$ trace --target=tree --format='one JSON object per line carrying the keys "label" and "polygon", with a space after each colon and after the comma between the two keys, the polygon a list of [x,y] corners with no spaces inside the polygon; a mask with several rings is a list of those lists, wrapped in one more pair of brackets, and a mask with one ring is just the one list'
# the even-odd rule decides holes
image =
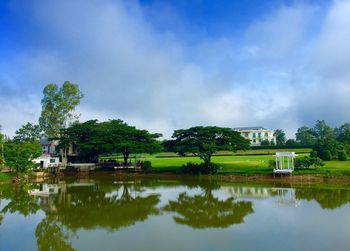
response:
{"label": "tree", "polygon": [[130,154],[143,153],[152,153],[160,151],[160,143],[157,139],[162,135],[157,133],[152,134],[146,130],[141,130],[129,125],[121,120],[111,120],[99,123],[95,120],[91,120],[84,123],[78,123],[74,124],[61,135],[65,136],[61,138],[61,145],[66,144],[66,145],[70,142],[74,142],[78,150],[81,157],[86,160],[96,161],[99,154],[105,154],[120,153],[123,155],[124,163],[127,165]]}
{"label": "tree", "polygon": [[262,140],[261,143],[262,146],[269,146],[271,144],[269,140],[265,139],[266,140]]}
{"label": "tree", "polygon": [[42,107],[41,115],[39,119],[39,123],[41,127],[48,137],[57,137],[60,129],[68,126],[72,121],[77,120],[79,116],[75,115],[75,110],[76,106],[80,104],[80,101],[83,96],[82,92],[79,89],[78,85],[72,83],[66,80],[60,88],[55,84],[49,84],[44,88],[43,92],[44,96],[41,101]]}
{"label": "tree", "polygon": [[41,136],[41,129],[39,125],[32,124],[28,122],[28,123],[24,125],[19,129],[15,132],[15,134],[14,141],[18,142],[29,141],[39,141]]}
{"label": "tree", "polygon": [[298,143],[296,140],[292,139],[288,139],[285,144],[290,146],[294,146],[299,144]]}
{"label": "tree", "polygon": [[5,137],[1,132],[1,124],[0,126],[0,168],[4,166],[5,163],[4,152]]}
{"label": "tree", "polygon": [[31,161],[35,158],[39,157],[42,153],[41,145],[38,142],[26,141],[21,143],[15,142],[7,142],[4,147],[4,153],[6,160],[7,165],[18,174],[23,173],[29,170],[36,165]]}
{"label": "tree", "polygon": [[296,140],[302,145],[314,145],[316,141],[315,135],[314,131],[310,128],[306,126],[301,126],[303,127],[298,128],[296,135]]}
{"label": "tree", "polygon": [[346,123],[344,124],[338,128],[335,128],[334,132],[335,132],[336,139],[341,142],[346,144],[350,144],[350,123]]}
{"label": "tree", "polygon": [[199,126],[186,129],[176,130],[171,137],[175,140],[171,141],[174,146],[174,150],[181,155],[185,155],[186,153],[190,153],[201,158],[206,165],[210,165],[212,154],[220,150],[224,150],[235,151],[241,149],[248,149],[250,144],[249,140],[243,138],[239,132],[237,132],[230,128],[225,128],[213,126],[209,126],[205,127],[201,126]]}
{"label": "tree", "polygon": [[334,138],[334,133],[333,128],[326,124],[324,120],[317,120],[317,121],[313,129],[315,135],[317,139],[322,140]]}
{"label": "tree", "polygon": [[274,135],[276,138],[276,145],[284,145],[286,141],[285,132],[281,129],[277,129],[276,131],[275,129]]}

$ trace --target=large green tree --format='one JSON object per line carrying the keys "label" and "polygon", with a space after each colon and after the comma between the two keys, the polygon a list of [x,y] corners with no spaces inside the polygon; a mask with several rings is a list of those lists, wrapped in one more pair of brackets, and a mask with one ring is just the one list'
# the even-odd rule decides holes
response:
{"label": "large green tree", "polygon": [[36,165],[32,161],[33,159],[38,157],[42,154],[42,150],[41,146],[38,142],[28,141],[23,142],[6,142],[4,148],[4,153],[6,161],[6,165],[10,167],[14,171],[18,174],[23,173],[33,168]]}
{"label": "large green tree", "polygon": [[222,150],[235,151],[241,149],[248,149],[250,144],[249,140],[243,138],[239,132],[237,132],[230,128],[225,128],[213,126],[197,126],[187,129],[182,129],[174,131],[172,136],[173,140],[170,142],[173,146],[174,151],[181,155],[185,155],[186,153],[190,153],[201,158],[206,165],[210,164],[212,155],[216,152]]}
{"label": "large green tree", "polygon": [[313,129],[315,135],[318,140],[323,140],[330,139],[334,138],[334,131],[332,127],[326,124],[327,123],[323,120],[317,120],[317,121]]}
{"label": "large green tree", "polygon": [[306,126],[301,126],[303,127],[298,128],[296,135],[296,139],[300,144],[305,145],[314,145],[316,141],[316,137],[315,133],[312,128],[310,128]]}
{"label": "large green tree", "polygon": [[4,166],[5,163],[4,152],[5,137],[1,132],[1,124],[0,126],[0,168]]}
{"label": "large green tree", "polygon": [[73,142],[76,146],[81,157],[86,160],[93,161],[97,160],[98,155],[103,154],[109,154],[118,153],[123,155],[125,165],[128,161],[130,154],[139,153],[152,153],[160,151],[160,143],[157,139],[162,135],[155,133],[151,133],[146,130],[141,130],[129,125],[121,120],[111,120],[99,123],[95,120],[91,120],[86,122],[74,124],[62,133],[61,145]]}
{"label": "large green tree", "polygon": [[28,122],[28,123],[24,125],[19,129],[15,132],[15,134],[14,141],[18,142],[29,141],[39,141],[41,136],[41,129],[39,125],[36,125]]}
{"label": "large green tree", "polygon": [[276,129],[274,133],[274,135],[276,138],[276,145],[284,145],[286,142],[286,137],[285,132],[281,129]]}
{"label": "large green tree", "polygon": [[75,113],[76,106],[80,104],[80,101],[83,96],[82,92],[79,89],[78,85],[70,82],[66,80],[60,88],[57,84],[49,84],[44,88],[43,92],[44,96],[41,101],[42,107],[41,115],[39,119],[39,123],[42,129],[48,137],[57,137],[61,128],[68,126],[72,122],[78,119],[78,117]]}
{"label": "large green tree", "polygon": [[350,144],[350,123],[346,123],[344,124],[338,128],[335,128],[334,132],[337,139],[339,141],[346,144]]}

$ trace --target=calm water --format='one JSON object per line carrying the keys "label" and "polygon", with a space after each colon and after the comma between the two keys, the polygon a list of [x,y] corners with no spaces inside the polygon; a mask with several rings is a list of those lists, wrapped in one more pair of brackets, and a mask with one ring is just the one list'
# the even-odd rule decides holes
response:
{"label": "calm water", "polygon": [[255,186],[251,184],[241,184],[194,180],[147,179],[119,180],[108,178],[104,179],[64,180],[41,184],[27,184],[20,186],[0,185],[0,250],[178,250],[318,250],[350,250],[350,188],[334,189],[320,186],[303,188],[299,187],[269,185]]}

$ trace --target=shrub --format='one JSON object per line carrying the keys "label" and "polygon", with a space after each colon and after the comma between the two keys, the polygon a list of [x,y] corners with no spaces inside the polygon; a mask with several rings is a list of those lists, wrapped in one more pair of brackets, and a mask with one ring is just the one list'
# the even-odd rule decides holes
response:
{"label": "shrub", "polygon": [[318,157],[325,161],[327,161],[332,159],[332,155],[330,151],[328,150],[321,150],[323,151],[319,151],[317,155],[318,155]]}
{"label": "shrub", "polygon": [[276,169],[276,160],[269,160],[268,165],[269,167],[274,169],[275,167]]}
{"label": "shrub", "polygon": [[266,139],[262,141],[261,140],[261,145],[264,146],[269,146],[270,145],[270,141]]}
{"label": "shrub", "polygon": [[317,151],[313,150],[314,151],[310,152],[310,157],[314,158],[319,157],[317,155]]}
{"label": "shrub", "polygon": [[310,166],[314,166],[316,168],[323,166],[324,166],[323,160],[317,157],[310,157],[306,156],[304,157],[296,158],[294,164],[295,162],[295,168],[298,169],[306,169],[312,167]]}
{"label": "shrub", "polygon": [[145,161],[143,162],[142,162],[141,166],[142,170],[147,171],[151,171],[152,169],[152,165],[151,161]]}
{"label": "shrub", "polygon": [[180,170],[182,173],[193,174],[214,174],[218,172],[219,167],[217,164],[211,163],[207,164],[205,163],[201,163],[199,164],[190,162],[183,165],[182,166]]}
{"label": "shrub", "polygon": [[343,150],[341,150],[337,152],[337,156],[339,161],[346,161],[347,160],[347,156],[345,151]]}

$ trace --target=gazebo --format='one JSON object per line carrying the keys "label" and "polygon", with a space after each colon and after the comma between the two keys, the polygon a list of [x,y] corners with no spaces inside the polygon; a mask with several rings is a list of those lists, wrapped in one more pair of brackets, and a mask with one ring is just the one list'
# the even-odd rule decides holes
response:
{"label": "gazebo", "polygon": [[275,154],[276,160],[276,166],[273,171],[274,171],[274,174],[292,174],[292,173],[294,170],[294,159],[296,155],[295,152],[276,152],[276,156]]}

